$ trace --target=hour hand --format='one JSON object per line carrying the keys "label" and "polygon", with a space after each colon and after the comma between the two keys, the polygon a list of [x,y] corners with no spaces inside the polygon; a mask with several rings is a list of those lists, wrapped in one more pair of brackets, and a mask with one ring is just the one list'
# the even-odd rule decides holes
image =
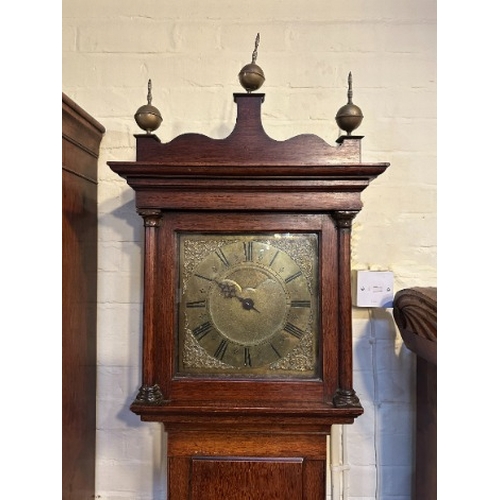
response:
{"label": "hour hand", "polygon": [[241,291],[241,287],[237,283],[232,280],[227,280],[227,279],[220,282],[216,280],[216,282],[220,289],[223,296],[227,298],[237,297]]}
{"label": "hour hand", "polygon": [[245,310],[253,310],[257,312],[261,312],[255,307],[253,299],[249,298],[245,298],[241,296],[242,290],[240,286],[236,282],[232,280],[226,279],[220,282],[216,280],[216,282],[220,289],[222,294],[226,298],[235,298],[239,300]]}

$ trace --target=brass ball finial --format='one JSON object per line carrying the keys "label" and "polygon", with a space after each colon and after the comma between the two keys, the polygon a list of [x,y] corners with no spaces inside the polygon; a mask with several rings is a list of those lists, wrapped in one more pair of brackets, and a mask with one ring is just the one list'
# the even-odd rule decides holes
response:
{"label": "brass ball finial", "polygon": [[134,116],[134,118],[137,124],[141,129],[145,130],[147,134],[151,134],[151,132],[155,130],[159,127],[163,120],[160,111],[155,107],[151,105],[152,97],[151,90],[152,86],[151,83],[151,79],[148,80],[148,85],[147,104],[140,107],[138,109]]}
{"label": "brass ball finial", "polygon": [[239,82],[248,93],[259,89],[263,84],[265,80],[264,72],[256,63],[258,47],[260,42],[260,34],[258,33],[255,40],[255,46],[254,50],[252,54],[252,62],[244,66],[241,70],[238,76],[239,78]]}
{"label": "brass ball finial", "polygon": [[352,103],[352,75],[350,71],[348,78],[348,103],[340,108],[338,111],[335,119],[339,127],[346,132],[348,136],[351,135],[352,131],[359,127],[363,119],[363,115],[360,108],[356,105]]}

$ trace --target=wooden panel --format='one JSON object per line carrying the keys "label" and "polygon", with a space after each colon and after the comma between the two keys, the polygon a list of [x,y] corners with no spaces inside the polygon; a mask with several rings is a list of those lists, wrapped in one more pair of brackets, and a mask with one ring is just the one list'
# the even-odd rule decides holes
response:
{"label": "wooden panel", "polygon": [[180,500],[210,499],[227,500],[231,499],[310,500],[325,500],[326,465],[326,436],[309,434],[289,434],[208,432],[203,434],[195,432],[168,432],[168,477],[176,480],[169,480],[169,498]]}
{"label": "wooden panel", "polygon": [[231,500],[237,498],[243,498],[247,500],[302,500],[302,489],[303,460],[299,459],[231,458],[213,458],[204,457],[193,459],[192,466],[191,498],[210,500]]}
{"label": "wooden panel", "polygon": [[98,122],[88,113],[66,95],[62,93],[62,150],[63,168],[69,169],[95,182],[97,181],[97,160],[99,152],[99,147],[105,130],[103,126]]}
{"label": "wooden panel", "polygon": [[63,436],[62,445],[63,499],[68,500],[90,498],[88,494],[93,494],[94,484],[96,388],[96,291],[97,284],[96,263],[96,236],[95,211],[91,207],[95,205],[95,187],[89,185],[82,179],[63,172],[63,216],[62,255],[63,259],[62,310],[63,329],[62,346],[63,365],[62,370],[62,412]]}
{"label": "wooden panel", "polygon": [[414,490],[416,499],[424,498],[430,500],[437,500],[437,366],[417,356],[417,390],[416,443],[415,456],[416,460],[415,467],[415,479]]}
{"label": "wooden panel", "polygon": [[266,457],[294,457],[299,456],[305,459],[318,460],[326,460],[326,436],[319,434],[287,434],[283,428],[283,434],[275,435],[272,430],[266,433],[228,433],[224,431],[199,433],[195,431],[176,431],[168,432],[168,455],[189,457],[197,454],[219,456],[225,455],[234,456],[254,456],[262,454],[262,449],[266,451]]}
{"label": "wooden panel", "polygon": [[96,416],[96,306],[97,284],[97,182],[97,155],[93,152],[102,135],[102,129],[95,126],[84,112],[63,95],[63,159],[62,182],[62,478],[63,500],[87,500],[95,495],[95,438]]}

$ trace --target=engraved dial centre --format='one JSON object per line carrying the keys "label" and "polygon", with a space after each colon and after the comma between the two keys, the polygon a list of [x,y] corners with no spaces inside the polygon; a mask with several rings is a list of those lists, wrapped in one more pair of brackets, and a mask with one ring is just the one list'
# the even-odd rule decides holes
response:
{"label": "engraved dial centre", "polygon": [[215,326],[228,339],[235,343],[248,346],[262,343],[284,327],[287,311],[287,294],[282,280],[268,269],[254,264],[240,264],[232,268],[216,282],[218,286],[213,286],[209,298],[209,310]]}

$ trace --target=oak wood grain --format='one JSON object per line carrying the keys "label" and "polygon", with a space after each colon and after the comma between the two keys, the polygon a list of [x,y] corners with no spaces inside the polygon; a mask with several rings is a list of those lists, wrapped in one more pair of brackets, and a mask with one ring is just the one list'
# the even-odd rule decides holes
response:
{"label": "oak wood grain", "polygon": [[96,371],[97,259],[97,160],[104,129],[99,123],[67,96],[63,94],[62,99],[62,496],[64,500],[87,500],[95,494]]}

